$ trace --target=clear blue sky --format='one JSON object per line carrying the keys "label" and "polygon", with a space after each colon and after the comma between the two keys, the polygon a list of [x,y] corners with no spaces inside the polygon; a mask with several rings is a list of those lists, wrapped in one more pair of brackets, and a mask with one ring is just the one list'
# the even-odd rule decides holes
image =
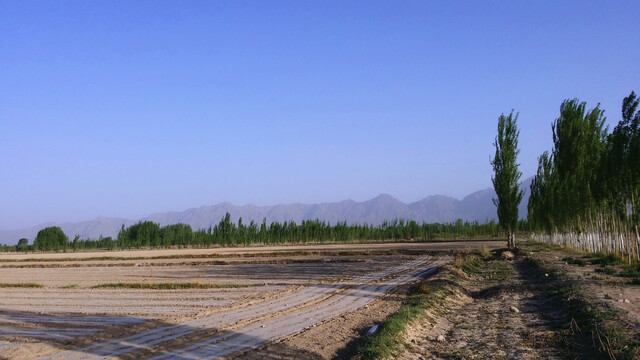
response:
{"label": "clear blue sky", "polygon": [[349,198],[361,202],[384,192],[408,203],[436,193],[459,197],[490,186],[491,160],[498,115],[515,109],[519,114],[522,177],[534,175],[539,154],[551,147],[551,126],[563,99],[578,97],[592,107],[601,102],[611,128],[620,120],[621,100],[632,91],[640,92],[640,1],[356,1],[171,1],[0,1],[0,229],[13,229],[49,221],[82,221],[102,215],[132,218],[226,201],[240,205],[338,201]]}

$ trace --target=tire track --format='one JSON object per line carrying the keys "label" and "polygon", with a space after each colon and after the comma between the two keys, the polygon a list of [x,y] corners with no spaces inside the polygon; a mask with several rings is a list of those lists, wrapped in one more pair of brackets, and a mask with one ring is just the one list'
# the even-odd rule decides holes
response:
{"label": "tire track", "polygon": [[[323,302],[334,297],[336,293],[343,292],[347,294],[339,298],[351,297],[356,298],[364,296],[364,292],[358,295],[358,291],[370,291],[367,295],[372,298],[380,295],[375,292],[396,285],[371,285],[392,275],[400,274],[425,264],[433,258],[424,257],[398,266],[385,269],[352,279],[336,285],[306,287],[299,291],[268,301],[250,305],[244,308],[226,311],[206,317],[185,322],[180,324],[152,329],[131,336],[100,343],[76,350],[67,351],[49,356],[42,359],[81,359],[100,358],[119,355],[141,349],[150,350],[153,346],[209,329],[221,329],[227,326],[242,323],[255,322],[266,315],[299,311],[299,307],[320,303],[318,309],[324,309],[328,306]],[[412,270],[410,278],[423,270]],[[336,300],[329,300],[329,304],[334,304]],[[296,316],[295,313],[283,316]],[[259,326],[250,324],[245,327]],[[315,310],[307,313],[314,313],[319,310]],[[376,286],[383,286],[379,290]]]}
{"label": "tire track", "polygon": [[316,323],[327,320],[344,313],[356,310],[392,288],[405,284],[419,277],[428,275],[436,271],[441,266],[442,261],[425,268],[412,271],[376,285],[363,285],[355,289],[335,295],[331,301],[326,301],[310,312],[294,313],[270,320],[265,323],[252,325],[222,336],[192,345],[186,348],[150,358],[154,360],[169,359],[208,359],[225,356],[235,352],[254,349],[267,343],[298,332]]}

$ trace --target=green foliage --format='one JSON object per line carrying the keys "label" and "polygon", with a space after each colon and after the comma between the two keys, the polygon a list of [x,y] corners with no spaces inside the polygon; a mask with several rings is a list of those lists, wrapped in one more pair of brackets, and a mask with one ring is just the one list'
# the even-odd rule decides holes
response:
{"label": "green foliage", "polygon": [[555,229],[571,231],[581,231],[582,220],[589,217],[596,205],[598,182],[598,171],[606,137],[604,111],[598,107],[586,112],[586,103],[574,99],[564,101],[560,108],[560,116],[552,125],[553,141],[554,147],[551,153],[545,152],[539,158],[538,170],[531,186],[531,196],[529,202],[529,220],[539,227],[548,231]]}
{"label": "green foliage", "polygon": [[[345,222],[339,222],[334,225],[318,220],[306,220],[298,224],[292,221],[266,223],[266,219],[259,225],[252,221],[247,226],[240,217],[237,223],[231,222],[231,216],[227,213],[218,224],[210,228],[195,231],[187,224],[175,224],[162,227],[150,221],[140,222],[127,228],[123,225],[116,239],[101,236],[98,240],[82,239],[78,236],[64,246],[72,250],[107,249],[187,247],[226,246],[250,245],[255,243],[273,245],[291,243],[364,241],[371,240],[418,241],[484,239],[497,237],[499,229],[494,220],[486,223],[456,221],[452,223],[418,223],[412,220],[398,219],[375,226],[364,224],[349,225]],[[44,246],[38,250],[57,250],[62,247]]]}
{"label": "green foliage", "polygon": [[480,257],[473,255],[466,257],[461,267],[462,270],[469,274],[480,274],[484,268],[484,263]]}
{"label": "green foliage", "polygon": [[45,228],[39,231],[34,241],[33,246],[35,250],[51,250],[55,251],[62,250],[66,250],[69,244],[68,237],[64,233],[60,227],[55,226]]}
{"label": "green foliage", "polygon": [[499,117],[498,124],[498,134],[494,143],[495,149],[495,155],[491,163],[493,165],[494,175],[492,179],[497,198],[493,200],[497,208],[497,212],[500,226],[507,232],[508,238],[508,246],[511,248],[515,246],[515,233],[518,223],[518,207],[523,195],[523,191],[519,189],[519,185],[521,173],[518,169],[517,158],[519,152],[518,145],[518,141],[519,131],[517,127],[517,113],[514,118],[513,110],[508,117],[503,114]]}
{"label": "green foliage", "polygon": [[414,294],[410,298],[408,304],[402,308],[395,314],[391,316],[379,325],[378,331],[365,339],[365,344],[358,349],[359,358],[363,360],[372,359],[383,359],[392,357],[399,352],[404,344],[402,336],[406,328],[410,321],[422,315],[426,310],[436,308],[441,305],[443,299],[447,291],[437,284],[427,283],[422,283]]}
{"label": "green foliage", "polygon": [[625,263],[620,257],[613,254],[594,253],[588,255],[590,264],[598,264],[603,267],[610,265],[620,265]]}
{"label": "green foliage", "polygon": [[17,247],[16,245],[17,251],[27,251],[29,250],[28,239],[24,238],[21,238],[18,242]]}
{"label": "green foliage", "polygon": [[587,265],[587,263],[585,260],[577,258],[569,257],[564,257],[562,260],[569,264],[577,265],[582,267]]}
{"label": "green foliage", "polygon": [[640,278],[640,264],[636,264],[636,265],[626,267],[620,272],[620,276],[625,277],[636,278]]}
{"label": "green foliage", "polygon": [[640,197],[640,153],[640,112],[638,108],[639,100],[633,91],[631,94],[623,100],[622,111],[622,119],[607,139],[606,150],[600,172],[603,176],[601,182],[602,198],[606,199],[619,217],[624,217],[629,214],[628,208],[629,204],[636,224],[640,218],[637,213]]}
{"label": "green foliage", "polygon": [[544,152],[538,159],[538,170],[531,184],[531,194],[528,205],[528,224],[533,231],[540,231],[549,234],[548,240],[591,252],[603,251],[624,256],[628,261],[640,260],[640,250],[636,241],[639,232],[640,214],[638,210],[640,203],[640,122],[639,99],[632,93],[622,101],[622,119],[611,134],[607,134],[604,112],[599,106],[587,111],[586,104],[575,99],[564,101],[560,108],[560,116],[552,123],[553,149],[549,152]]}
{"label": "green foliage", "polygon": [[611,267],[606,266],[604,267],[599,267],[595,269],[595,272],[599,273],[603,273],[609,275],[613,275],[617,273],[617,271],[616,269]]}

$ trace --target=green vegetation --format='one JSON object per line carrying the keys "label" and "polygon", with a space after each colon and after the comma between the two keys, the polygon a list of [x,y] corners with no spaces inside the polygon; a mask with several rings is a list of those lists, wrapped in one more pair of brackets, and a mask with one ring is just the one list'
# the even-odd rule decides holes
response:
{"label": "green vegetation", "polygon": [[602,273],[609,275],[613,275],[617,273],[617,271],[616,269],[611,267],[606,266],[604,267],[600,267],[595,269],[595,272]]}
{"label": "green vegetation", "polygon": [[[455,293],[451,289],[456,286],[460,278],[454,275],[452,279],[431,279],[423,281],[415,288],[406,305],[379,325],[378,331],[365,339],[365,343],[358,349],[358,354],[362,360],[392,358],[398,354],[405,344],[403,336],[407,326],[410,322],[424,316],[429,310],[438,313],[445,310],[446,306],[445,299]],[[504,262],[491,260],[491,256],[484,256],[488,253],[481,249],[463,257],[460,253],[453,264],[468,274],[479,276],[485,281],[494,284],[502,283],[507,277],[512,275],[512,268]]]}
{"label": "green vegetation", "polygon": [[620,265],[624,264],[624,260],[614,254],[594,253],[587,255],[591,264],[598,264],[603,267],[610,265]]}
{"label": "green vegetation", "polygon": [[518,219],[518,206],[522,200],[523,192],[519,187],[520,178],[522,174],[518,169],[517,156],[519,152],[518,145],[518,141],[519,131],[517,127],[517,113],[514,118],[512,110],[508,117],[503,114],[499,117],[498,126],[498,132],[494,144],[496,150],[494,158],[491,162],[494,171],[494,175],[492,181],[497,197],[493,201],[497,208],[497,212],[500,226],[504,229],[507,234],[507,243],[509,248],[515,248],[515,232],[517,231]]}
{"label": "green vegetation", "polygon": [[474,250],[474,253],[485,259],[492,257],[493,255],[489,248],[487,246],[483,246],[476,250]]}
{"label": "green vegetation", "polygon": [[29,250],[28,239],[24,238],[21,238],[18,242],[16,249],[18,251],[27,251]]}
{"label": "green vegetation", "polygon": [[636,264],[634,265],[625,267],[620,273],[620,276],[624,277],[635,278],[640,278],[640,264]]}
{"label": "green vegetation", "polygon": [[[150,248],[227,246],[239,246],[255,244],[271,245],[317,243],[341,243],[359,241],[424,241],[482,239],[496,239],[500,231],[494,220],[486,223],[456,221],[452,223],[418,223],[412,220],[397,219],[377,226],[369,225],[349,225],[345,222],[340,222],[334,225],[318,220],[308,220],[298,224],[292,221],[283,223],[275,222],[267,224],[266,219],[259,225],[252,221],[247,226],[240,217],[237,223],[233,223],[228,212],[218,224],[210,228],[195,231],[187,224],[175,224],[162,227],[156,223],[148,221],[138,223],[126,228],[122,226],[116,240],[109,237],[96,240],[75,238],[70,242],[59,227],[43,229],[34,243],[33,250],[69,250]],[[15,251],[16,247],[3,246],[2,251]]]}
{"label": "green vegetation", "polygon": [[570,264],[581,266],[586,266],[588,262],[582,259],[570,257],[564,257],[562,260]]}
{"label": "green vegetation", "polygon": [[604,111],[597,106],[590,110],[585,109],[587,104],[576,99],[564,101],[560,108],[560,116],[552,123],[553,148],[551,152],[544,152],[539,158],[538,170],[531,184],[531,195],[528,206],[529,213],[528,224],[533,230],[539,233],[535,238],[540,241],[547,241],[591,252],[614,253],[629,262],[640,259],[637,239],[639,235],[638,228],[640,217],[640,145],[640,114],[636,93],[632,93],[622,101],[622,119],[610,135],[605,125]]}
{"label": "green vegetation", "polygon": [[[582,341],[591,345],[603,356],[613,359],[637,359],[640,355],[640,342],[634,338],[619,320],[627,317],[619,311],[605,308],[593,302],[585,293],[584,289],[554,268],[548,266],[538,259],[529,261],[539,275],[548,274],[547,280],[553,282],[547,296],[567,312],[568,318],[572,319],[565,330],[566,335],[581,334],[585,337]],[[567,341],[567,346],[576,346],[576,341]],[[610,297],[607,293],[606,297]]]}
{"label": "green vegetation", "polygon": [[35,250],[63,250],[67,248],[69,244],[68,242],[68,238],[59,226],[45,228],[39,231],[34,241],[33,246]]}
{"label": "green vegetation", "polygon": [[0,283],[0,288],[40,288],[44,287],[43,285],[35,283]]}
{"label": "green vegetation", "polygon": [[372,335],[366,338],[365,344],[358,349],[358,353],[363,360],[389,358],[398,353],[404,344],[402,336],[409,322],[418,317],[423,315],[428,309],[436,309],[443,305],[443,301],[449,292],[439,284],[432,281],[427,281],[420,284],[417,289],[410,297],[408,303],[395,314],[391,316],[379,325],[378,331]]}
{"label": "green vegetation", "polygon": [[255,286],[248,284],[239,284],[227,283],[217,284],[197,282],[171,282],[167,283],[109,283],[92,286],[93,289],[102,288],[116,288],[139,289],[164,290],[187,289],[201,289],[224,288],[237,288]]}

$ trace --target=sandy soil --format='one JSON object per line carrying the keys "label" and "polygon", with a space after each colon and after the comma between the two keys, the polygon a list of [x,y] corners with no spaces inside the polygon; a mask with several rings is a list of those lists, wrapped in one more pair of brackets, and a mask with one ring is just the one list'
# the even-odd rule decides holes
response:
{"label": "sandy soil", "polygon": [[471,249],[483,246],[494,248],[504,246],[504,241],[459,241],[461,242],[404,243],[345,244],[297,245],[275,246],[261,246],[191,249],[171,249],[102,251],[55,253],[0,253],[0,261],[7,260],[42,259],[52,260],[57,259],[81,259],[101,257],[140,258],[165,257],[169,256],[208,255],[215,256],[229,254],[244,254],[302,251],[316,251],[327,252],[343,250],[353,251],[398,249],[431,251],[461,249]]}
{"label": "sandy soil", "polygon": [[[301,349],[290,342],[297,337],[302,343],[326,324],[337,324],[343,319],[350,319],[345,325],[357,328],[363,324],[368,310],[377,309],[378,318],[386,316],[393,307],[386,308],[376,300],[425,276],[452,258],[446,256],[434,257],[427,255],[377,255],[360,257],[365,261],[291,263],[271,264],[251,263],[220,265],[173,265],[169,264],[137,266],[124,265],[35,268],[7,268],[0,270],[0,282],[33,282],[43,284],[45,288],[3,288],[0,294],[0,357],[13,359],[114,358],[211,358],[238,354],[276,342],[282,347]],[[170,281],[216,283],[250,284],[255,286],[233,288],[170,290],[92,289],[92,285],[109,282],[166,282]],[[426,251],[469,248],[473,243],[411,244],[344,245],[331,247],[335,251],[381,248],[418,249]],[[297,358],[329,357],[339,349],[332,342],[333,328],[329,325],[326,330],[313,336],[327,339],[328,350],[312,356],[313,350]],[[131,256],[140,257],[169,256],[188,251],[201,254],[212,249],[130,252]],[[62,255],[76,258],[80,255],[90,258],[97,254],[83,253],[79,254],[39,254],[45,260],[57,261]],[[327,247],[287,247],[271,249],[281,251],[320,249],[327,252]],[[358,329],[348,331],[340,338],[345,345],[358,335]],[[218,249],[239,252],[257,250],[250,249]],[[33,259],[32,253],[22,259]],[[353,314],[360,313],[360,322]],[[489,243],[494,247],[501,243]]]}

